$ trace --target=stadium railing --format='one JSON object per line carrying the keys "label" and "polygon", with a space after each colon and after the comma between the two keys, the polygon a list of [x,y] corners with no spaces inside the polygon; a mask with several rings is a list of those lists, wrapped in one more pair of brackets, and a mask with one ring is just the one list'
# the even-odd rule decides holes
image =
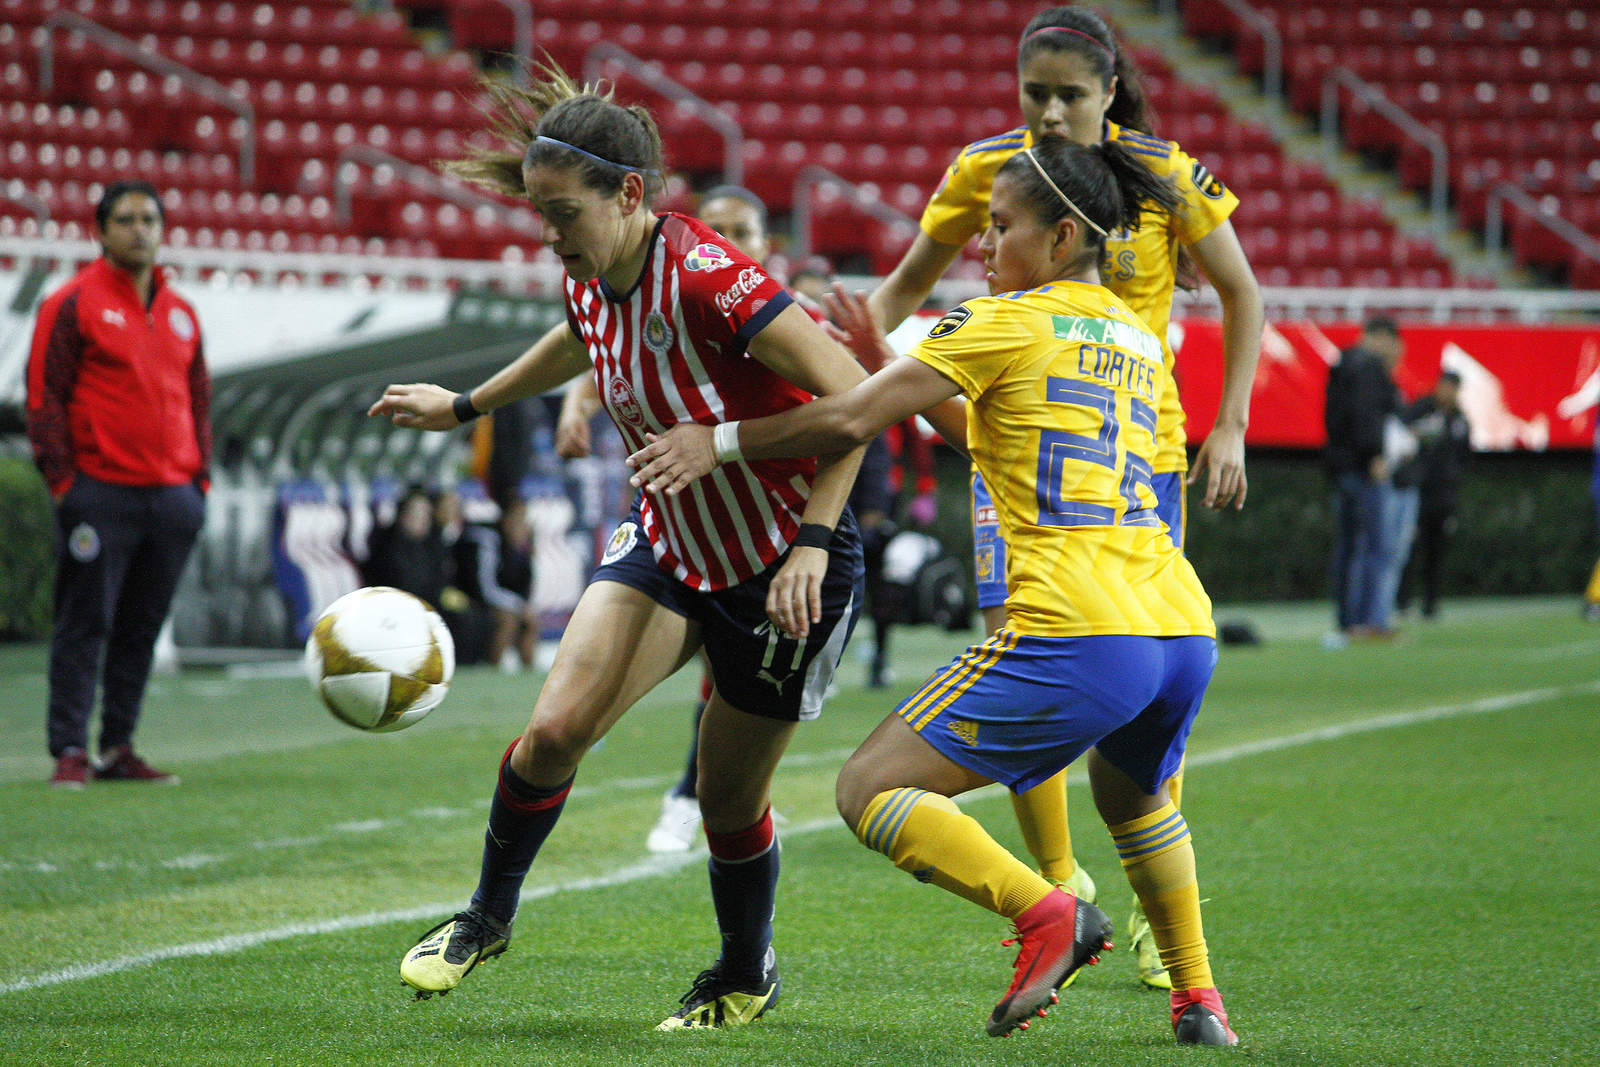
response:
{"label": "stadium railing", "polygon": [[255,186],[255,151],[257,132],[255,109],[248,99],[187,66],[152,52],[138,43],[108,29],[90,19],[71,11],[57,11],[42,23],[43,39],[39,53],[39,97],[49,99],[53,92],[56,32],[64,29],[84,35],[102,47],[128,60],[158,73],[175,78],[192,91],[213,100],[239,116],[239,177],[245,189]]}
{"label": "stadium railing", "polygon": [[1366,81],[1346,67],[1335,67],[1323,80],[1320,119],[1320,132],[1327,150],[1332,153],[1338,149],[1340,88],[1344,88],[1374,110],[1388,118],[1405,137],[1420,144],[1432,157],[1432,169],[1428,201],[1432,224],[1435,231],[1442,234],[1449,229],[1449,170],[1448,149],[1441,135],[1421,122],[1390,99],[1381,88]]}

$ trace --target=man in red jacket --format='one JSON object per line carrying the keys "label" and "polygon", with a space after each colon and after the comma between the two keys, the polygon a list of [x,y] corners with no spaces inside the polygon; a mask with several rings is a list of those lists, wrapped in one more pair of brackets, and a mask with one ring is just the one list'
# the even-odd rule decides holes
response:
{"label": "man in red jacket", "polygon": [[[131,747],[157,638],[192,546],[203,524],[211,442],[208,416],[210,388],[197,318],[191,306],[171,288],[156,262],[165,220],[157,191],[145,182],[126,181],[110,184],[96,207],[96,223],[104,254],[44,301],[35,327],[28,370],[27,418],[35,459],[55,501],[58,536],[55,611],[49,670],[48,745],[56,764],[52,784],[79,789],[90,779],[176,783],[178,778],[148,766]],[[98,682],[104,678],[99,763],[88,760],[88,730]]]}

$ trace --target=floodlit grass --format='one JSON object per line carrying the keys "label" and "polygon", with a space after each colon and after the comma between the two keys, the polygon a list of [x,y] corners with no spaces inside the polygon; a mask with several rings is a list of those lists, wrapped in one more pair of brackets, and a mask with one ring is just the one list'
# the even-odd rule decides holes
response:
{"label": "floodlit grass", "polygon": [[[564,820],[535,866],[512,948],[444,999],[410,1002],[395,969],[415,935],[462,904],[473,886],[495,759],[524,722],[538,679],[466,670],[441,710],[403,734],[360,736],[321,712],[301,679],[194,672],[153,682],[140,748],[156,764],[184,775],[180,789],[109,783],[66,794],[45,787],[43,649],[0,647],[8,698],[0,712],[0,1060],[8,1064],[783,1064],[787,1065],[1162,1064],[1204,1056],[1273,1064],[1589,1064],[1600,1060],[1594,896],[1600,833],[1588,795],[1600,746],[1600,629],[1581,624],[1571,600],[1453,602],[1443,623],[1412,626],[1401,643],[1322,652],[1323,605],[1218,609],[1219,619],[1251,618],[1266,638],[1260,647],[1227,647],[1192,743],[1185,811],[1194,830],[1215,968],[1244,1047],[1204,1052],[1172,1048],[1163,997],[1139,990],[1127,951],[1110,952],[1031,1033],[995,1042],[980,1024],[1010,978],[1005,922],[903,875],[856,843],[831,811],[832,779],[843,757],[919,679],[959,649],[961,638],[925,630],[897,634],[899,685],[889,694],[846,684],[819,722],[803,726],[777,780],[775,804],[787,822],[777,923],[784,1003],[751,1029],[721,1034],[652,1032],[716,949],[702,858],[650,859],[642,841],[684,750],[695,679],[686,671],[633,711],[585,764]],[[1079,776],[1071,789],[1077,849],[1120,928],[1129,896]],[[1004,841],[1018,847],[1008,803],[992,789],[962,802]],[[853,684],[865,671],[850,653],[843,674]]]}

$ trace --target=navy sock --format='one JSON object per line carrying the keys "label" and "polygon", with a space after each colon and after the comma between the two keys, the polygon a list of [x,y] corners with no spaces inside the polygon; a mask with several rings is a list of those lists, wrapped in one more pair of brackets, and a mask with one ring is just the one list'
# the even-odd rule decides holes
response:
{"label": "navy sock", "polygon": [[712,896],[722,942],[719,966],[725,978],[757,981],[764,976],[765,957],[772,940],[776,888],[779,875],[779,845],[774,833],[770,807],[755,825],[733,834],[706,833],[712,855],[708,863]]}
{"label": "navy sock", "polygon": [[693,729],[684,772],[673,791],[676,795],[684,797],[697,797],[697,766],[699,731],[706,704],[704,700],[697,702],[693,719]]}
{"label": "navy sock", "polygon": [[571,777],[555,787],[545,788],[532,785],[517,775],[510,765],[514,741],[501,760],[496,791],[492,799],[478,887],[471,900],[474,905],[497,920],[509,923],[514,917],[522,885],[535,856],[559,818],[572,783]]}

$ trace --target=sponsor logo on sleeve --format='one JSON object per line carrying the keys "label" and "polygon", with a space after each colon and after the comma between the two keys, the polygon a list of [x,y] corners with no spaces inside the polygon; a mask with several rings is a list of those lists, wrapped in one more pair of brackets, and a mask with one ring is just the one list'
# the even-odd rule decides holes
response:
{"label": "sponsor logo on sleeve", "polygon": [[1199,161],[1194,162],[1192,172],[1192,179],[1195,186],[1203,196],[1212,199],[1221,199],[1227,190],[1223,183],[1215,176]]}
{"label": "sponsor logo on sleeve", "polygon": [[693,248],[685,257],[683,262],[686,268],[692,271],[710,272],[732,266],[732,260],[722,248],[712,243],[702,243]]}
{"label": "sponsor logo on sleeve", "polygon": [[767,277],[759,268],[751,266],[741,271],[735,283],[715,297],[716,306],[725,314],[729,313],[747,296],[767,281]]}
{"label": "sponsor logo on sleeve", "polygon": [[970,310],[962,304],[950,310],[933,325],[928,334],[928,338],[938,338],[952,333],[967,321],[971,315]]}

